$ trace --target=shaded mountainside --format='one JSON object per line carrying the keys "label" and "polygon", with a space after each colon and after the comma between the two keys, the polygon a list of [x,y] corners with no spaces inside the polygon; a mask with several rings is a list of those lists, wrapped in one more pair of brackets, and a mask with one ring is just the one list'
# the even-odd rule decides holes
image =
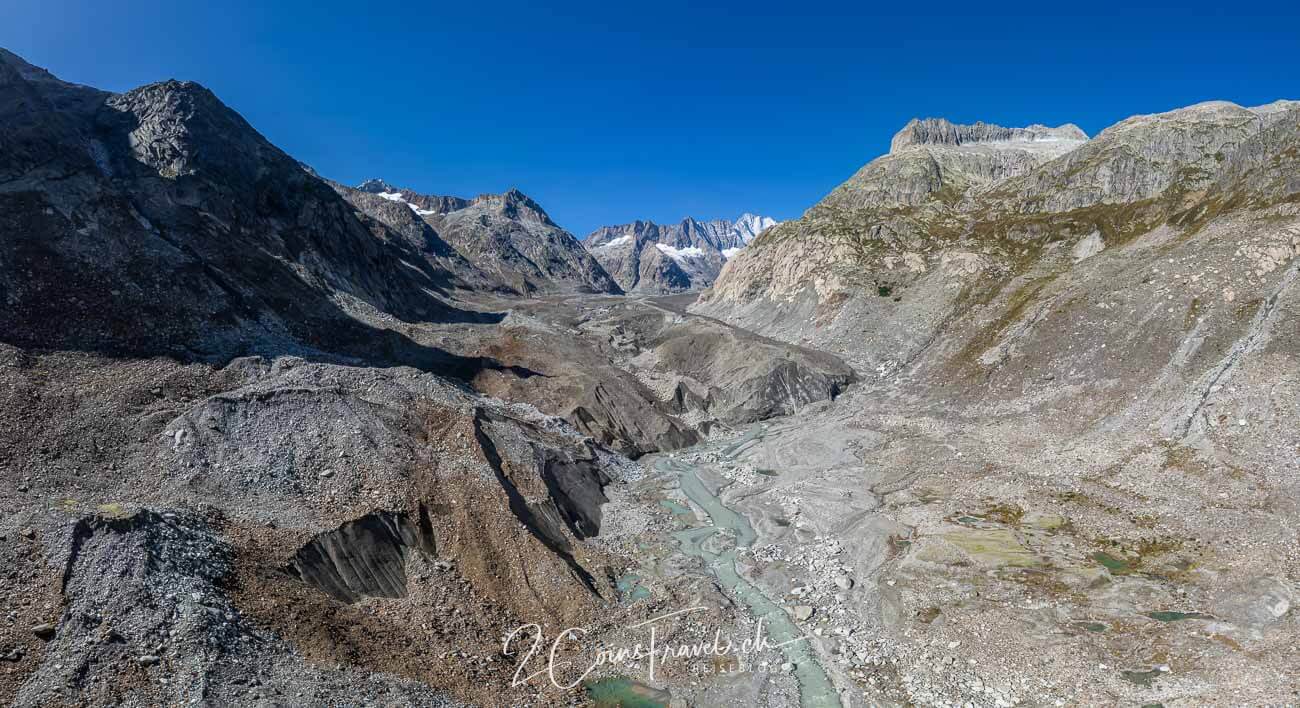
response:
{"label": "shaded mountainside", "polygon": [[[432,235],[447,244],[465,261],[472,263],[473,273],[465,273],[465,282],[481,287],[483,277],[495,288],[523,295],[557,292],[621,293],[619,286],[573,236],[553,222],[539,204],[514,188],[502,194],[481,195],[472,199],[419,194],[410,190],[395,188],[378,179],[367,181],[354,190],[339,186],[340,193],[364,211],[394,228],[410,223],[412,218],[427,226]],[[455,272],[465,272],[465,267],[458,267]]]}
{"label": "shaded mountainside", "polygon": [[713,283],[726,260],[732,257],[765,230],[777,224],[772,218],[745,213],[735,221],[719,220],[701,222],[689,217],[675,225],[661,225],[645,220],[623,225],[602,227],[587,236],[583,243],[626,292],[671,293],[706,287]]}
{"label": "shaded mountainside", "polygon": [[0,55],[0,236],[7,255],[0,263],[0,336],[12,344],[123,353],[158,353],[218,360],[245,353],[329,350],[364,356],[405,345],[351,317],[351,310],[381,310],[400,320],[471,321],[482,317],[450,306],[444,297],[455,276],[403,236],[361,216],[329,187],[275,147],[201,85],[170,80],[117,95],[66,83],[6,52]]}

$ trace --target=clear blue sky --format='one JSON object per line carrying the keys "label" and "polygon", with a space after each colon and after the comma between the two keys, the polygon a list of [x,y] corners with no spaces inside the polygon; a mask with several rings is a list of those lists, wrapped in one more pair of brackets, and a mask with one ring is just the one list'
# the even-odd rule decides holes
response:
{"label": "clear blue sky", "polygon": [[277,145],[331,177],[351,184],[375,175],[429,193],[470,195],[518,186],[579,237],[597,226],[641,218],[732,217],[746,210],[792,219],[866,162],[887,150],[890,136],[914,115],[1011,124],[1075,122],[1091,135],[1123,117],[1219,98],[1249,105],[1300,96],[1300,25],[1293,3],[1188,3],[1106,10],[1094,3],[922,3],[915,12],[896,2],[886,11],[861,2],[625,3],[461,2],[148,2],[141,0],[0,0],[0,44],[67,79],[117,91],[165,78],[191,79],[207,85]]}

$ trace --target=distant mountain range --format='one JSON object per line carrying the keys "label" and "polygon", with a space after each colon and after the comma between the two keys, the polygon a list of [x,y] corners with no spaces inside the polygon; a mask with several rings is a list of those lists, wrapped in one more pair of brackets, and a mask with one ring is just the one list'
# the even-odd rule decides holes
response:
{"label": "distant mountain range", "polygon": [[722,220],[699,221],[689,217],[674,225],[660,225],[650,221],[637,221],[622,225],[601,227],[587,236],[582,243],[625,292],[657,293],[677,292],[708,287],[718,276],[724,264],[765,230],[779,223],[772,218],[745,213],[734,221]]}

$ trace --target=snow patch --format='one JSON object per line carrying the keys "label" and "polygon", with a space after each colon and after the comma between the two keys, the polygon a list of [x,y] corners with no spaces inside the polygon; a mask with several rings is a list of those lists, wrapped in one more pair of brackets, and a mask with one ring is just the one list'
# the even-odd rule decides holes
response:
{"label": "snow patch", "polygon": [[625,235],[599,245],[595,248],[603,249],[616,247],[624,245],[632,241],[634,237],[631,235]]}
{"label": "snow patch", "polygon": [[694,246],[679,249],[665,244],[657,243],[656,248],[663,253],[676,260],[682,260],[695,257],[701,257],[705,254],[701,248]]}
{"label": "snow patch", "polygon": [[730,248],[724,248],[721,252],[725,259],[729,260],[731,259],[742,250],[743,247],[734,247]]}
{"label": "snow patch", "polygon": [[377,196],[390,201],[405,202],[406,201],[400,192],[379,192]]}

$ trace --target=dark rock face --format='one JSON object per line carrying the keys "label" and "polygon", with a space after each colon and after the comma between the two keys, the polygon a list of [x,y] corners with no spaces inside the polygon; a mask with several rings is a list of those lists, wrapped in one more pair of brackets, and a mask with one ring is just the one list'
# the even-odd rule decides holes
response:
{"label": "dark rock face", "polygon": [[720,271],[721,263],[714,263],[710,258],[703,267],[704,273],[697,267],[690,268],[657,248],[650,243],[637,257],[636,284],[642,291],[676,293],[686,291],[698,286],[703,287],[712,280],[709,274],[715,265]]}
{"label": "dark rock face", "polygon": [[483,271],[442,238],[410,203],[378,196],[399,193],[388,186],[374,188],[372,179],[370,190],[350,188],[341,184],[330,182],[335,191],[357,210],[359,218],[370,227],[372,232],[381,237],[387,230],[396,233],[438,273],[445,273],[446,289],[438,292],[443,295],[454,296],[463,292],[489,292],[514,293],[512,289]]}
{"label": "dark rock face", "polygon": [[661,410],[663,404],[623,387],[623,382],[600,382],[587,389],[566,417],[577,429],[591,436],[600,442],[633,458],[653,452],[679,449],[701,442],[697,433],[672,417],[670,410]]}
{"label": "dark rock face", "polygon": [[[574,449],[556,449],[554,436],[537,427],[480,409],[475,417],[475,435],[508,500],[510,510],[529,533],[568,565],[574,577],[593,593],[599,593],[592,574],[577,561],[567,529],[574,539],[580,540],[599,533],[602,505],[608,501],[602,489],[611,479],[600,469],[595,455],[589,448],[576,455]],[[540,489],[535,481],[539,475],[542,483]]]}
{"label": "dark rock face", "polygon": [[405,568],[408,554],[419,552],[431,557],[436,551],[432,530],[426,510],[422,508],[419,520],[411,521],[404,513],[376,512],[319,535],[297,552],[289,566],[289,572],[340,601],[351,603],[365,597],[406,597],[407,587]]}

